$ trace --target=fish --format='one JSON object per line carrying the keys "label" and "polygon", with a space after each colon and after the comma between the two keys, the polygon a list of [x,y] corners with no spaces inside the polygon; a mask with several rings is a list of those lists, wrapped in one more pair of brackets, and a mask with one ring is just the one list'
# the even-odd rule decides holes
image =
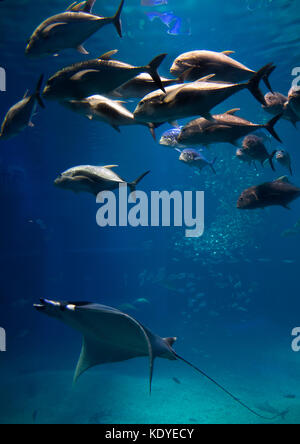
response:
{"label": "fish", "polygon": [[215,385],[235,402],[253,414],[261,418],[269,420],[275,419],[277,415],[270,418],[262,416],[249,407],[203,371],[176,353],[173,347],[177,340],[176,337],[163,338],[155,334],[133,317],[112,307],[88,302],[64,302],[45,299],[40,299],[40,304],[34,304],[34,308],[40,313],[59,320],[65,324],[78,331],[83,335],[83,343],[81,352],[74,376],[74,383],[78,381],[79,377],[92,367],[103,364],[121,362],[140,357],[149,357],[149,380],[150,394],[152,390],[154,362],[157,357],[171,361],[182,361]]}
{"label": "fish", "polygon": [[114,128],[116,131],[120,133],[120,127],[125,126],[140,125],[147,126],[155,139],[154,125],[137,122],[134,117],[133,113],[123,106],[124,102],[114,101],[106,97],[98,95],[96,95],[80,100],[64,101],[60,103],[71,110],[84,116],[90,120],[96,120],[107,124]]}
{"label": "fish", "polygon": [[265,99],[266,105],[262,105],[263,109],[270,114],[275,116],[281,114],[283,119],[290,121],[296,128],[296,123],[300,120],[291,108],[288,102],[288,99],[289,98],[278,92],[271,93],[270,92],[265,95]]}
{"label": "fish", "polygon": [[196,146],[201,145],[208,146],[215,143],[229,143],[238,146],[237,141],[241,138],[263,128],[267,130],[279,141],[282,142],[274,129],[275,125],[281,117],[281,115],[274,118],[266,124],[255,124],[235,115],[240,109],[232,109],[223,114],[213,116],[211,121],[204,118],[197,119],[190,122],[182,128],[180,135],[178,137],[178,142],[186,146]]}
{"label": "fish", "polygon": [[180,144],[179,145],[178,138],[179,136],[183,127],[176,127],[171,129],[164,132],[161,137],[159,143],[160,145],[167,146],[171,148],[181,148],[185,146]]}
{"label": "fish", "polygon": [[171,86],[166,89],[166,94],[156,91],[148,95],[139,102],[134,113],[135,117],[140,121],[158,123],[172,122],[181,119],[199,115],[212,121],[211,110],[235,94],[245,89],[249,89],[254,96],[261,104],[265,103],[264,97],[259,88],[259,84],[262,78],[269,75],[271,69],[273,69],[273,65],[267,65],[252,77],[247,83],[233,84],[228,83],[214,82],[213,75],[202,78],[195,82],[186,84]]}
{"label": "fish", "polygon": [[137,75],[143,72],[148,72],[156,83],[157,87],[164,90],[161,80],[157,72],[157,70],[165,58],[167,54],[161,54],[149,63],[149,65],[142,67],[137,67],[115,60],[110,60],[118,51],[114,50],[104,54],[97,59],[76,63],[59,71],[48,80],[43,92],[43,96],[49,100],[63,100],[82,99],[96,94],[105,95],[119,87],[133,78]]}
{"label": "fish", "polygon": [[[113,91],[107,93],[108,97],[114,97],[124,99],[141,99],[147,95],[157,90],[157,83],[153,81],[152,77],[148,73],[143,73],[130,80]],[[168,79],[161,76],[161,82],[164,88],[175,84],[182,83],[182,79]]]}
{"label": "fish", "polygon": [[289,92],[288,95],[288,105],[296,115],[299,120],[300,118],[300,88],[298,87],[292,87]]}
{"label": "fish", "polygon": [[[255,74],[256,72],[228,56],[235,53],[232,51],[228,51],[218,52],[203,50],[198,50],[184,53],[177,57],[173,63],[170,71],[173,76],[179,76],[188,69],[189,73],[187,80],[192,82],[202,77],[214,74],[214,80],[217,81],[233,83],[240,83],[251,79]],[[267,77],[264,77],[268,88],[272,90]],[[270,74],[275,68],[270,66]]]}
{"label": "fish", "polygon": [[1,126],[0,140],[7,140],[12,138],[16,136],[21,132],[28,127],[33,127],[32,119],[36,111],[37,103],[40,107],[45,108],[45,106],[42,100],[40,95],[42,87],[44,77],[42,74],[37,84],[35,91],[32,95],[28,95],[28,92],[25,93],[23,99],[10,108],[5,117],[3,122]]}
{"label": "fish", "polygon": [[271,206],[281,206],[287,209],[290,209],[288,205],[296,199],[300,197],[300,188],[297,187],[290,183],[286,177],[282,177],[272,182],[267,182],[257,186],[254,186],[244,191],[238,199],[237,208],[241,210],[249,210],[263,208]]}
{"label": "fish", "polygon": [[[106,25],[110,24],[114,24],[120,37],[122,37],[122,30],[120,18],[125,1],[126,0],[122,0],[116,14],[112,17],[102,17],[91,13],[96,0],[87,0],[86,4],[83,11],[77,10],[70,10],[53,16],[42,22],[35,30],[28,41],[25,52],[28,57],[34,58],[49,55],[57,55],[60,51],[71,48],[76,50],[82,54],[87,55],[88,52],[83,45],[86,40]],[[72,7],[76,9],[76,4]]]}
{"label": "fish", "polygon": [[276,159],[280,164],[288,169],[291,175],[293,175],[292,165],[291,158],[290,154],[287,151],[283,150],[278,150],[277,152],[276,150],[275,157]]}
{"label": "fish", "polygon": [[253,162],[255,165],[255,161],[253,161],[253,159],[247,155],[247,154],[242,148],[238,148],[236,152],[236,157],[241,161],[249,164],[250,166]]}
{"label": "fish", "polygon": [[209,166],[212,170],[215,175],[216,173],[216,169],[215,171],[214,165],[217,159],[216,157],[213,161],[211,161],[207,160],[205,156],[199,151],[194,149],[186,149],[181,152],[179,159],[181,161],[192,167],[198,168],[201,172],[205,167]]}
{"label": "fish", "polygon": [[252,134],[245,137],[242,144],[244,153],[248,156],[255,161],[259,161],[262,165],[268,160],[273,171],[276,171],[273,163],[273,159],[277,152],[275,149],[270,155],[265,146],[263,139],[259,137],[254,134]]}
{"label": "fish", "polygon": [[129,183],[124,180],[111,169],[118,166],[115,165],[99,166],[84,165],[71,168],[64,172],[56,179],[54,183],[58,188],[70,190],[76,193],[83,192],[90,193],[97,196],[101,191],[111,191],[117,189],[122,184],[129,186],[131,192],[135,191],[137,186],[145,176],[151,172],[149,170],[134,181]]}
{"label": "fish", "polygon": [[174,377],[172,379],[176,384],[180,385],[181,383],[181,382],[178,378]]}

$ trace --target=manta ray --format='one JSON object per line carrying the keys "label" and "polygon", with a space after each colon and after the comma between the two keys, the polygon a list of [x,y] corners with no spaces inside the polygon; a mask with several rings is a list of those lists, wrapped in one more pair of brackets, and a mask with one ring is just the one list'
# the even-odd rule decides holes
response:
{"label": "manta ray", "polygon": [[164,358],[172,361],[179,360],[187,364],[218,387],[236,402],[255,415],[263,419],[272,420],[281,415],[270,418],[261,415],[253,410],[213,379],[201,370],[177,354],[173,348],[177,338],[173,337],[163,338],[153,333],[134,318],[114,308],[99,304],[84,302],[63,302],[41,299],[39,304],[33,305],[37,310],[51,317],[58,319],[83,334],[83,343],[81,353],[74,376],[74,384],[82,374],[92,367],[102,364],[120,362],[139,357],[149,357],[150,365],[150,392],[151,394],[154,362],[155,358]]}

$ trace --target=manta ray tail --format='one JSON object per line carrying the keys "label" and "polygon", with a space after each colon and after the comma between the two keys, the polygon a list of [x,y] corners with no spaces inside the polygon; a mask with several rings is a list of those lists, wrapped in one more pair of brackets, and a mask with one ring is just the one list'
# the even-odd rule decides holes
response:
{"label": "manta ray tail", "polygon": [[212,378],[209,376],[204,372],[191,363],[178,355],[174,352],[175,356],[177,359],[182,361],[191,367],[218,387],[218,388],[224,392],[231,398],[236,402],[253,414],[258,417],[262,419],[271,421],[276,419],[282,415],[278,414],[272,417],[266,417],[260,414],[252,409],[240,400],[225,388]]}

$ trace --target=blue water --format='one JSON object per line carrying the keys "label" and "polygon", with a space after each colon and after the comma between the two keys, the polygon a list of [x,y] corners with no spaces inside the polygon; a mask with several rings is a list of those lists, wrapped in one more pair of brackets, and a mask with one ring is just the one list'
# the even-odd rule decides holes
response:
{"label": "blue water", "polygon": [[[288,409],[289,413],[275,422],[300,423],[299,355],[291,350],[291,330],[300,324],[299,279],[299,234],[292,236],[282,235],[296,224],[300,217],[300,201],[293,202],[291,212],[275,206],[263,211],[239,213],[235,203],[244,188],[285,175],[286,171],[278,165],[275,175],[268,166],[255,170],[235,159],[235,148],[229,145],[219,145],[211,148],[211,158],[218,157],[215,176],[208,167],[199,175],[177,160],[180,154],[154,143],[146,127],[122,128],[121,135],[101,123],[88,121],[53,102],[47,102],[46,111],[40,110],[34,118],[35,128],[29,128],[11,141],[1,142],[0,172],[1,184],[0,324],[7,332],[7,351],[0,354],[0,423],[8,423],[248,423],[265,422],[252,415],[182,363],[156,360],[152,398],[148,392],[148,362],[144,359],[95,368],[83,375],[77,386],[72,389],[72,376],[80,350],[81,338],[77,333],[56,321],[38,314],[31,306],[42,299],[91,301],[122,308],[160,336],[178,336],[176,351],[216,379],[259,413],[267,415],[270,408],[280,412]],[[85,44],[92,58],[112,49],[119,49],[118,59],[137,65],[143,65],[162,52],[169,53],[159,73],[168,77],[171,63],[179,54],[193,49],[234,50],[236,59],[256,70],[272,61],[278,66],[271,79],[274,90],[287,94],[292,82],[291,70],[299,64],[299,4],[285,0],[231,0],[227,1],[171,0],[166,6],[142,7],[139,0],[127,0],[123,14],[124,37],[121,41],[112,27],[105,27]],[[52,182],[63,170],[79,164],[118,165],[121,176],[131,181],[148,169],[151,173],[140,186],[144,190],[205,190],[205,233],[201,239],[186,239],[182,228],[99,228],[96,223],[97,206],[92,195],[71,193],[54,187]],[[25,43],[38,23],[68,6],[64,0],[24,1],[5,1],[0,4],[0,65],[7,71],[7,92],[0,92],[0,112],[1,116],[24,95],[25,90],[34,87],[41,73],[48,77],[61,68],[86,57],[69,50],[57,57],[29,61],[24,54]],[[246,90],[217,107],[220,112],[239,107],[242,116],[259,124],[270,118]],[[298,150],[298,132],[288,121],[280,121],[276,128],[293,160],[294,183],[300,185],[300,156]],[[149,21],[145,13],[171,11],[182,20],[182,34],[172,35],[160,20]],[[95,12],[108,16],[113,14],[118,2],[96,1]],[[272,140],[270,149],[276,149],[279,144]],[[167,127],[158,130],[158,138]],[[128,108],[136,108],[133,101]],[[135,302],[141,298],[148,302]]]}

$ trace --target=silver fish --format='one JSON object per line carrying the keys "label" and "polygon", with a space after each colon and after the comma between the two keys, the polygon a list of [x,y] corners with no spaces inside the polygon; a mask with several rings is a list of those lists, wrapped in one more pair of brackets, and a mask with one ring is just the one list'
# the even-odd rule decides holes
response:
{"label": "silver fish", "polygon": [[246,154],[246,153],[242,148],[238,148],[236,152],[236,157],[241,161],[250,165],[253,163],[255,164],[254,160]]}
{"label": "silver fish", "polygon": [[214,165],[217,159],[216,157],[213,161],[210,161],[199,151],[192,149],[186,149],[181,152],[179,159],[181,161],[188,165],[188,166],[198,168],[201,172],[205,167],[209,166],[216,175],[216,169],[215,171]]}
{"label": "silver fish", "polygon": [[78,166],[70,169],[62,173],[54,182],[56,186],[60,188],[74,191],[75,193],[84,192],[90,193],[96,195],[103,191],[111,191],[117,189],[120,184],[127,184],[131,191],[134,192],[138,183],[151,171],[148,171],[134,181],[129,183],[124,180],[111,169],[118,165],[98,166],[83,165],[85,166]]}
{"label": "silver fish", "polygon": [[283,150],[278,150],[276,153],[275,157],[279,164],[288,169],[291,175],[293,175],[292,164],[291,157],[289,153],[287,151]]}
{"label": "silver fish", "polygon": [[134,113],[136,118],[141,121],[158,123],[167,122],[171,122],[175,120],[200,115],[210,120],[212,119],[211,114],[211,110],[238,92],[248,88],[251,92],[260,103],[265,104],[264,97],[259,88],[259,83],[262,78],[269,75],[274,68],[273,65],[268,65],[254,75],[250,81],[246,83],[236,84],[214,82],[213,75],[203,78],[198,81],[193,83],[174,86],[166,88],[166,94],[161,94],[159,90],[145,97],[138,105]]}
{"label": "silver fish", "polygon": [[27,56],[34,57],[39,57],[51,54],[53,55],[65,49],[70,48],[76,49],[83,54],[88,54],[87,50],[84,48],[83,43],[96,32],[106,25],[110,24],[114,24],[120,36],[122,35],[120,16],[124,5],[125,0],[122,0],[117,12],[113,17],[101,17],[90,13],[96,0],[88,0],[83,11],[70,10],[53,16],[41,23],[33,33],[29,40],[25,51]]}
{"label": "silver fish", "polygon": [[[176,58],[170,70],[171,74],[178,77],[188,70],[187,81],[195,81],[200,78],[211,74],[215,74],[214,80],[218,81],[234,83],[238,83],[246,81],[252,78],[255,73],[256,72],[237,61],[229,57],[229,55],[234,54],[234,51],[224,51],[220,53],[218,52],[203,50],[198,50],[185,53]],[[270,84],[268,82],[267,78],[264,79],[267,81],[267,87],[271,90]]]}
{"label": "silver fish", "polygon": [[275,116],[281,114],[283,119],[291,121],[294,126],[296,126],[296,122],[300,120],[291,108],[291,107],[288,101],[288,97],[287,97],[280,93],[276,92],[273,93],[269,92],[265,96],[266,105],[262,105],[263,109],[270,114]]}
{"label": "silver fish", "polygon": [[300,88],[298,87],[292,87],[289,92],[288,97],[288,104],[289,106],[296,115],[299,120],[300,120]]}
{"label": "silver fish", "polygon": [[81,100],[74,100],[61,102],[63,105],[71,110],[84,116],[91,120],[99,121],[107,124],[113,127],[116,131],[120,132],[120,127],[124,126],[141,125],[146,126],[150,129],[152,136],[154,133],[154,125],[152,124],[141,123],[136,121],[133,114],[128,109],[123,106],[124,102],[114,101],[103,96],[95,95]]}
{"label": "silver fish", "polygon": [[212,120],[209,120],[202,118],[194,120],[184,126],[178,139],[178,142],[184,145],[195,146],[203,145],[208,146],[215,143],[228,143],[236,145],[238,140],[256,131],[261,128],[268,130],[277,140],[281,142],[273,127],[281,117],[281,115],[274,118],[267,124],[255,124],[235,115],[238,109],[233,109],[224,114],[218,115],[214,115]]}
{"label": "silver fish", "polygon": [[32,118],[35,113],[37,106],[37,102],[42,108],[46,108],[45,107],[40,96],[40,92],[42,87],[43,79],[42,75],[39,80],[34,94],[28,96],[26,91],[24,98],[9,109],[1,126],[0,139],[9,139],[17,135],[22,131],[29,126],[31,127],[34,126],[32,122]]}
{"label": "silver fish", "polygon": [[158,87],[164,89],[157,71],[160,65],[166,56],[166,54],[159,55],[146,66],[142,67],[137,67],[115,60],[111,60],[111,57],[119,51],[115,50],[102,55],[97,59],[74,64],[59,71],[49,79],[43,93],[44,97],[50,100],[61,100],[82,99],[97,94],[104,95],[119,87],[142,72],[149,72]]}

